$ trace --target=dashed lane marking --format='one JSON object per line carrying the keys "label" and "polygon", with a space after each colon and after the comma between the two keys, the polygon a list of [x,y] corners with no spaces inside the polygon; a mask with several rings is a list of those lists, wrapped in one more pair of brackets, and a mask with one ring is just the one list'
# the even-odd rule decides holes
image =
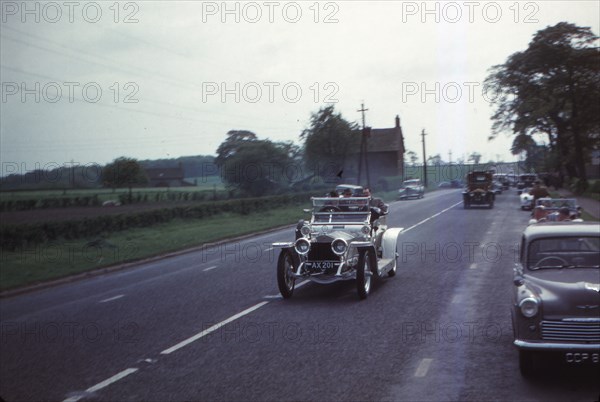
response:
{"label": "dashed lane marking", "polygon": [[116,300],[121,298],[124,297],[124,294],[123,294],[99,301],[99,303],[104,303]]}
{"label": "dashed lane marking", "polygon": [[420,361],[420,362],[415,372],[414,376],[417,377],[425,377],[433,360],[433,359],[429,358],[425,358]]}
{"label": "dashed lane marking", "polygon": [[477,264],[475,263],[471,263],[469,267],[469,269],[473,269],[477,268]]}
{"label": "dashed lane marking", "polygon": [[463,203],[461,202],[463,201],[459,202],[458,202],[443,210],[427,218],[408,228],[402,231],[404,232],[401,233],[405,233],[419,226],[436,217],[448,211],[456,206]]}
{"label": "dashed lane marking", "polygon": [[207,329],[177,344],[170,348],[164,350],[160,354],[169,354],[179,349],[184,347],[193,342],[205,336],[238,319],[264,306],[270,302],[268,301],[264,301],[253,306],[223,321],[219,323],[214,325]]}
{"label": "dashed lane marking", "polygon": [[210,267],[206,268],[202,271],[206,272],[217,268],[217,266],[212,266]]}
{"label": "dashed lane marking", "polygon": [[67,398],[64,402],[76,402],[92,393],[102,389],[120,380],[129,375],[139,370],[136,368],[129,368],[117,374],[89,388],[85,392],[80,395]]}

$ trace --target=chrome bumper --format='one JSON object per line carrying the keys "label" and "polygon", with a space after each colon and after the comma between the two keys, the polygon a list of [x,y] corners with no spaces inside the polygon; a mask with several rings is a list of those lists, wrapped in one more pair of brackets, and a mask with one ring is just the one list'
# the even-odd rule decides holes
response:
{"label": "chrome bumper", "polygon": [[533,350],[563,351],[577,350],[582,351],[595,351],[600,352],[600,344],[592,344],[570,343],[542,342],[544,341],[537,342],[533,342],[520,340],[515,340],[514,345],[520,349]]}

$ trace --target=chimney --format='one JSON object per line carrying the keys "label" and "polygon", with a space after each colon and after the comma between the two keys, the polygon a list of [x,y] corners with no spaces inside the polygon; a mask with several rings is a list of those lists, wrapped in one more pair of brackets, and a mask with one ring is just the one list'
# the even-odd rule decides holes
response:
{"label": "chimney", "polygon": [[395,122],[396,125],[394,126],[397,128],[401,127],[400,126],[400,120],[399,115],[396,115]]}

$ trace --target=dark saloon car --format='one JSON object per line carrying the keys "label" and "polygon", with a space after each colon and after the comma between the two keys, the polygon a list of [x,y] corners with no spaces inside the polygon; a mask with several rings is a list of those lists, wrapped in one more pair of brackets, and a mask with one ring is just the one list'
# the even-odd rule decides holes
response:
{"label": "dark saloon car", "polygon": [[522,236],[520,253],[520,261],[515,268],[512,314],[512,321],[514,336],[514,345],[518,348],[521,373],[525,376],[535,373],[536,353],[552,353],[568,364],[579,365],[593,365],[598,369],[600,361],[600,224],[596,222],[583,223],[569,222],[531,224],[527,227]]}

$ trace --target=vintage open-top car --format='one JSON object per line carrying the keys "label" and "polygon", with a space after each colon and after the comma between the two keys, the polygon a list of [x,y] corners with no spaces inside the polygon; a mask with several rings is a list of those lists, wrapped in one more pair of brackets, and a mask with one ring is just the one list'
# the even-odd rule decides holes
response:
{"label": "vintage open-top car", "polygon": [[325,198],[312,197],[312,215],[310,221],[300,221],[295,242],[284,242],[274,243],[272,247],[281,249],[278,260],[277,271],[278,286],[283,298],[291,298],[297,279],[306,279],[323,285],[344,280],[356,280],[358,294],[361,299],[366,298],[370,292],[372,281],[388,276],[394,276],[397,268],[397,241],[402,228],[388,228],[385,222],[387,212],[387,205],[379,203],[377,207],[370,197]]}
{"label": "vintage open-top car", "polygon": [[463,205],[465,209],[467,209],[474,205],[485,205],[491,209],[494,205],[495,195],[493,187],[492,173],[483,171],[472,171],[467,174],[466,181],[466,186],[462,194],[463,198]]}
{"label": "vintage open-top car", "polygon": [[596,222],[558,222],[531,225],[524,231],[520,249],[520,262],[515,266],[512,317],[514,336],[514,344],[519,350],[520,369],[523,375],[527,376],[535,372],[534,352],[554,352],[561,355],[564,362],[575,364],[600,364],[600,224]]}
{"label": "vintage open-top car", "polygon": [[578,219],[580,220],[581,214],[581,209],[577,204],[576,199],[568,198],[548,198],[540,198],[536,200],[536,204],[533,210],[533,216],[529,223],[543,222],[570,221]]}
{"label": "vintage open-top car", "polygon": [[407,199],[412,197],[417,198],[424,198],[424,187],[420,180],[421,179],[411,179],[409,180],[405,180],[398,191],[398,199]]}

